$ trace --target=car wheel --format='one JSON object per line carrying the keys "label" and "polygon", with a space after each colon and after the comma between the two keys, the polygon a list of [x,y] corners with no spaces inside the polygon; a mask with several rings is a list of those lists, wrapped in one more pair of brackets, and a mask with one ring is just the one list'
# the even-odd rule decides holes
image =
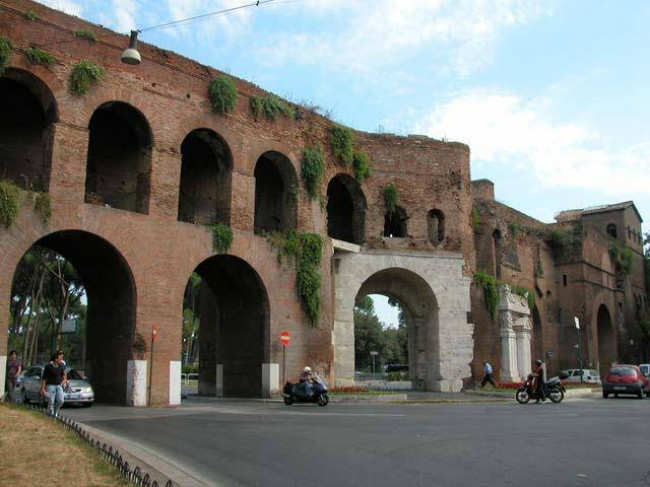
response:
{"label": "car wheel", "polygon": [[639,399],[643,399],[643,392],[644,394],[643,388],[640,388],[639,393],[638,391],[637,396]]}
{"label": "car wheel", "polygon": [[293,399],[290,397],[284,397],[284,404],[288,406],[292,405],[293,403]]}
{"label": "car wheel", "polygon": [[618,393],[615,393],[614,396],[616,398],[620,397],[619,396]]}
{"label": "car wheel", "polygon": [[609,393],[608,393],[604,391],[602,393],[602,397],[606,399],[609,397]]}
{"label": "car wheel", "polygon": [[92,405],[92,403],[82,403],[82,407],[86,408],[90,408]]}

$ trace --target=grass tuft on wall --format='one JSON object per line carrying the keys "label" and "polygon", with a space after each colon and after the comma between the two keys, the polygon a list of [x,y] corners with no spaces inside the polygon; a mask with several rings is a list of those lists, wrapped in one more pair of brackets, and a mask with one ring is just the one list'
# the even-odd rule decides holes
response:
{"label": "grass tuft on wall", "polygon": [[214,78],[208,85],[208,95],[213,111],[213,112],[221,114],[230,113],[235,110],[237,95],[236,85],[230,76],[221,75]]}
{"label": "grass tuft on wall", "polygon": [[77,63],[72,69],[69,80],[70,86],[70,91],[75,95],[80,96],[88,93],[92,85],[96,83],[104,76],[105,72],[102,67],[90,61],[82,60]]}

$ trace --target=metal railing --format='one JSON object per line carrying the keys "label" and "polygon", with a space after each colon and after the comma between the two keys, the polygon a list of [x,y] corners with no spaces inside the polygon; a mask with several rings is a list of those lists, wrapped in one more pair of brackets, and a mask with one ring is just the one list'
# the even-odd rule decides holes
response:
{"label": "metal railing", "polygon": [[181,380],[184,384],[185,386],[189,386],[190,379],[191,380],[198,380],[199,374],[197,373],[181,373]]}
{"label": "metal railing", "polygon": [[[115,467],[122,477],[131,484],[138,487],[160,487],[159,483],[151,478],[150,474],[142,470],[140,466],[131,467],[128,461],[122,457],[117,449],[114,450],[112,447],[95,439],[77,423],[69,418],[61,417],[55,417],[50,416],[58,422],[64,429],[76,432],[81,439],[87,444],[98,451],[111,465]],[[29,408],[40,411],[47,415],[46,409],[36,405],[30,405]],[[176,487],[170,478],[165,484],[165,487]]]}

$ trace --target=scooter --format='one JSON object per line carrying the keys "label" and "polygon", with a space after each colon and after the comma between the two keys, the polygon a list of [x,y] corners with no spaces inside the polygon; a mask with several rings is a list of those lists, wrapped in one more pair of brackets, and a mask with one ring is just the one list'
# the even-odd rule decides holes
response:
{"label": "scooter", "polygon": [[307,387],[309,387],[306,383],[300,383],[296,384],[289,382],[286,383],[283,390],[283,397],[285,405],[291,405],[294,403],[316,403],[320,406],[327,406],[329,399],[327,392],[327,385],[323,379],[318,374],[314,374],[314,383],[310,387],[310,392],[307,392]]}
{"label": "scooter", "polygon": [[[516,392],[515,399],[521,404],[525,404],[532,400],[536,400],[541,399],[538,393],[533,387],[533,374],[529,374],[525,382]],[[558,377],[553,377],[546,382],[545,381],[546,389],[546,396],[554,403],[559,403],[564,399],[564,395],[566,391]]]}

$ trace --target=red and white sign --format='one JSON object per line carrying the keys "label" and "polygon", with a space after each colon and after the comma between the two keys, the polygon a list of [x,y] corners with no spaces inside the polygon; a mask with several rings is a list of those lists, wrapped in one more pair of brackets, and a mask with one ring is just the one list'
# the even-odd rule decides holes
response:
{"label": "red and white sign", "polygon": [[158,327],[154,325],[152,329],[152,340],[155,340],[157,337],[157,332],[158,334],[157,328]]}
{"label": "red and white sign", "polygon": [[282,346],[288,346],[290,342],[290,335],[288,331],[282,331],[280,335],[280,339]]}

